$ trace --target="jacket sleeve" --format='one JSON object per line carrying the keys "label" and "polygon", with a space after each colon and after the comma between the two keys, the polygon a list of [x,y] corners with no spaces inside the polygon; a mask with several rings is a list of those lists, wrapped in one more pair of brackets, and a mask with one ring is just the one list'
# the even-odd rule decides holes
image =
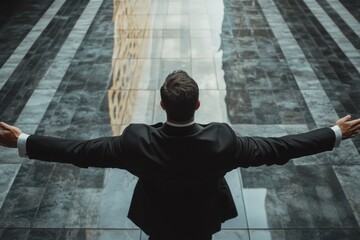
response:
{"label": "jacket sleeve", "polygon": [[100,138],[85,141],[79,140],[60,139],[58,138],[47,137],[32,135],[27,140],[26,147],[29,158],[51,162],[68,163],[81,167],[104,167],[123,168],[122,160],[121,136]]}
{"label": "jacket sleeve", "polygon": [[275,138],[249,137],[236,137],[236,160],[240,167],[246,167],[264,165],[271,165],[276,164],[281,165],[286,163],[291,159],[315,154],[326,151],[329,151],[333,149],[335,142],[335,133],[329,127],[295,135],[288,135],[283,137]]}

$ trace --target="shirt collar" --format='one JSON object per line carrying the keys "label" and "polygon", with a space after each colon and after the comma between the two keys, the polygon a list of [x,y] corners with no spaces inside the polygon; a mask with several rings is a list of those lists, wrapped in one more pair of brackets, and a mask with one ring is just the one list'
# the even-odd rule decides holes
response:
{"label": "shirt collar", "polygon": [[188,123],[182,124],[174,123],[167,121],[165,123],[170,126],[175,127],[187,127],[192,125],[196,122],[194,121],[192,121]]}

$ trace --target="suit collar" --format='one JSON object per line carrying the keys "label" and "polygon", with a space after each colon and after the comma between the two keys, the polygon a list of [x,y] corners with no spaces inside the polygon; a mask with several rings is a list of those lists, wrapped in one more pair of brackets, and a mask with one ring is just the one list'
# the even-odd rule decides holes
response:
{"label": "suit collar", "polygon": [[192,135],[200,131],[203,127],[200,125],[194,122],[190,125],[182,126],[174,126],[170,125],[166,122],[167,123],[163,124],[160,130],[161,131],[166,134],[172,136],[183,136]]}
{"label": "suit collar", "polygon": [[194,121],[192,121],[188,123],[184,124],[179,124],[167,121],[164,123],[173,127],[187,127],[192,125],[196,122]]}

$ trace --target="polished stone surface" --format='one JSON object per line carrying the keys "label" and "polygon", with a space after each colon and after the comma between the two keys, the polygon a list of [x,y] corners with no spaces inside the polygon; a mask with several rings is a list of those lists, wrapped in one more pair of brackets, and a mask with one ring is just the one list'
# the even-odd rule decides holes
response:
{"label": "polished stone surface", "polygon": [[[202,105],[195,118],[200,124],[212,121],[228,122],[240,136],[278,136],[302,132],[319,127],[330,126],[340,117],[348,113],[360,118],[360,2],[348,0],[89,0],[29,0],[5,1],[0,2],[0,120],[17,125],[26,133],[68,138],[86,139],[120,134],[124,127],[132,122],[154,123],[165,120],[165,114],[159,105],[159,88],[167,74],[180,68],[189,72],[199,84]],[[214,240],[360,239],[360,177],[360,137],[343,143],[332,152],[296,159],[283,166],[260,167],[234,170],[226,175],[240,216],[223,224],[221,231],[213,236]],[[0,148],[0,239],[96,239],[105,240],[112,239],[147,240],[147,236],[126,217],[136,178],[121,169],[82,169],[69,165],[39,162],[18,157],[16,150]]]}

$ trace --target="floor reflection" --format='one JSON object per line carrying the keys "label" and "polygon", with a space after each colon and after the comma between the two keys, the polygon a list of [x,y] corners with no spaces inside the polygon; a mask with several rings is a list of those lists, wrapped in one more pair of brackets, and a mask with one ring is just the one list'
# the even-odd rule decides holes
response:
{"label": "floor reflection", "polygon": [[124,116],[129,115],[126,117],[131,119],[134,105],[141,104],[136,101],[137,95],[136,91],[131,91],[138,88],[143,67],[143,62],[137,60],[148,51],[149,45],[149,41],[144,38],[149,37],[151,22],[150,1],[124,0],[126,1],[114,0],[114,12],[113,16],[114,26],[114,46],[112,60],[112,85],[108,92],[109,112],[113,135],[118,135],[122,132],[120,126],[124,124]]}
{"label": "floor reflection", "polygon": [[[114,46],[112,66],[112,84],[108,92],[109,112],[114,135],[120,134],[118,126],[129,124],[132,120],[150,123],[164,120],[164,114],[158,112],[157,106],[151,105],[155,102],[159,102],[156,92],[166,75],[176,69],[182,68],[190,73],[197,81],[201,89],[218,91],[225,88],[221,64],[222,52],[220,48],[220,39],[223,16],[223,2],[215,0],[211,1],[141,1],[129,0],[127,1],[114,1],[114,12],[113,16],[114,26]],[[222,109],[226,105],[221,104],[212,115],[210,111],[200,110],[199,119],[212,119],[216,121],[223,121],[227,119]],[[144,104],[150,109],[155,109],[154,113],[142,118],[137,106]],[[140,90],[154,91],[154,93],[144,95]],[[209,95],[203,93],[205,102]],[[218,102],[224,102],[220,98]]]}

